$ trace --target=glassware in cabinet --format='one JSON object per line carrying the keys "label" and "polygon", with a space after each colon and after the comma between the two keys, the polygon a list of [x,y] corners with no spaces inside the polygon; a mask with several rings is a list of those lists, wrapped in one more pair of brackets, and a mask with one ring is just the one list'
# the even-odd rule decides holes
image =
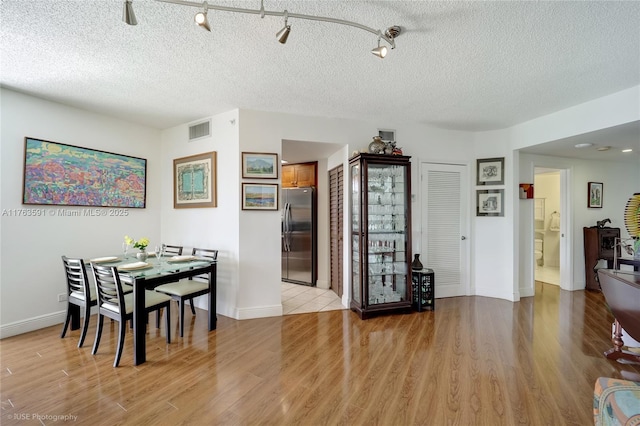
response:
{"label": "glassware in cabinet", "polygon": [[411,310],[411,301],[410,250],[411,246],[410,235],[411,212],[410,191],[410,157],[369,154],[359,154],[350,160],[351,219],[352,247],[351,308],[363,319],[374,315]]}

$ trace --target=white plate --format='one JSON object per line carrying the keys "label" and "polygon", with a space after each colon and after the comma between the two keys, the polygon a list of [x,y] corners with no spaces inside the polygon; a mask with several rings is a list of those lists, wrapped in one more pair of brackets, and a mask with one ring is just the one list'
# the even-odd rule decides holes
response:
{"label": "white plate", "polygon": [[110,257],[102,257],[91,259],[90,258],[90,262],[99,263],[110,262],[118,260],[118,257],[112,256],[108,256]]}
{"label": "white plate", "polygon": [[152,266],[148,263],[144,262],[134,262],[126,264],[116,267],[120,270],[135,270],[142,269]]}
{"label": "white plate", "polygon": [[184,255],[180,256],[174,256],[166,260],[169,262],[184,262],[194,260],[196,259],[195,256],[191,255]]}

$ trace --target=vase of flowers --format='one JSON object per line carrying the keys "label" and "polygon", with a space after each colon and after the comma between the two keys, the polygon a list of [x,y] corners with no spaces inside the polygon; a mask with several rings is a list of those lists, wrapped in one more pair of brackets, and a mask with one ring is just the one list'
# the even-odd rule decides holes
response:
{"label": "vase of flowers", "polygon": [[146,249],[150,241],[145,237],[135,240],[126,235],[125,235],[124,239],[126,244],[138,249],[140,250],[136,254],[136,258],[141,261],[146,261],[148,257],[148,253],[147,253]]}

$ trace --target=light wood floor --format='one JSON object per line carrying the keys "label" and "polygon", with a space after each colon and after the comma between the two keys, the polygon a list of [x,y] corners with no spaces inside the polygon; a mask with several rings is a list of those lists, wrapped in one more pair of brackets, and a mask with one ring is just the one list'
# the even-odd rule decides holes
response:
{"label": "light wood floor", "polygon": [[[348,310],[295,315],[273,318],[238,321],[219,316],[218,330],[207,334],[204,311],[194,318],[188,313],[184,340],[179,338],[175,321],[172,332],[175,340],[166,346],[163,329],[158,332],[152,320],[148,335],[148,362],[138,367],[132,367],[131,333],[128,337],[120,368],[112,368],[117,328],[106,324],[99,353],[91,356],[94,320],[84,348],[76,348],[78,331],[61,340],[57,326],[0,341],[2,425],[25,424],[56,424],[101,425],[263,425],[592,425],[592,391],[597,376],[639,379],[640,365],[619,364],[601,356],[609,346],[611,317],[599,292],[564,292],[556,286],[538,283],[536,298],[525,298],[518,303],[482,297],[462,297],[436,300],[436,311],[374,318],[364,321]],[[73,416],[66,422],[59,416]]]}

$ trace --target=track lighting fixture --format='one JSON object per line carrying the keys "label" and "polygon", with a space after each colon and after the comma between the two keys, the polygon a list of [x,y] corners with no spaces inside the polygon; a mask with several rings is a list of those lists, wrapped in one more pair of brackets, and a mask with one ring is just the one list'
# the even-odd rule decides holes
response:
{"label": "track lighting fixture", "polygon": [[381,46],[380,43],[380,38],[378,38],[378,46],[375,48],[371,50],[371,53],[380,58],[384,58],[386,56],[387,52],[388,51],[386,46]]}
{"label": "track lighting fixture", "polygon": [[284,12],[285,24],[283,28],[276,34],[277,39],[281,44],[285,44],[288,38],[290,31],[291,27],[288,23],[288,13],[286,9]]}
{"label": "track lighting fixture", "polygon": [[[369,32],[378,36],[378,47],[373,49],[372,53],[380,58],[384,58],[388,51],[388,47],[380,44],[383,39],[389,45],[391,49],[395,49],[395,39],[400,33],[402,29],[398,26],[392,26],[388,28],[383,32],[366,26],[356,22],[327,17],[290,13],[286,10],[282,12],[274,11],[268,11],[264,9],[264,0],[261,0],[261,4],[260,9],[249,9],[218,5],[209,5],[206,1],[202,2],[197,2],[186,0],[154,0],[156,1],[184,6],[200,8],[204,8],[204,12],[198,12],[195,16],[196,23],[204,28],[208,31],[211,31],[207,17],[207,13],[208,9],[226,12],[252,14],[256,14],[263,18],[266,16],[283,16],[285,19],[285,25],[276,35],[277,39],[281,44],[285,44],[290,33],[291,27],[288,23],[288,17],[300,19],[325,22],[354,27]],[[123,19],[128,25],[136,25],[137,21],[133,12],[132,4],[132,0],[125,0]]]}
{"label": "track lighting fixture", "polygon": [[129,25],[137,25],[137,21],[134,13],[131,0],[126,0],[123,7],[123,21]]}
{"label": "track lighting fixture", "polygon": [[198,25],[210,32],[211,31],[207,16],[208,9],[208,5],[206,1],[202,4],[204,5],[204,10],[203,12],[199,12],[195,15],[194,19],[197,25]]}

